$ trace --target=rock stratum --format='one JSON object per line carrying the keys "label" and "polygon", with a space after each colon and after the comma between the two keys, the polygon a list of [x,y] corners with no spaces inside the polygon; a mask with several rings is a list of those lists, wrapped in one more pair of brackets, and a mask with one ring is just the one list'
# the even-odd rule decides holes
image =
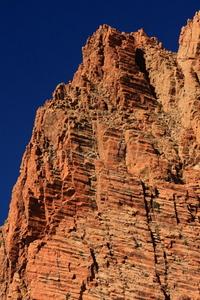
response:
{"label": "rock stratum", "polygon": [[143,29],[137,32],[128,34],[116,30],[106,25],[101,26],[88,40],[83,50],[83,61],[75,74],[72,82],[59,84],[53,94],[53,98],[47,101],[37,112],[32,137],[23,157],[20,176],[13,190],[8,219],[0,230],[0,299],[5,300],[44,300],[55,299],[59,300],[130,299],[166,299],[181,300],[200,299],[200,12],[197,12],[193,20],[188,20],[187,26],[183,27],[180,36],[178,54],[165,50],[156,38],[148,38]]}

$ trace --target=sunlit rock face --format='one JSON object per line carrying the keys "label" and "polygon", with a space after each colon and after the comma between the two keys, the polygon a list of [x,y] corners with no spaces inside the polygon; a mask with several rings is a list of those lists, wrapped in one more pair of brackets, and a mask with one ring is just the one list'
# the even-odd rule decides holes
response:
{"label": "sunlit rock face", "polygon": [[156,38],[148,38],[143,29],[135,33],[121,33],[106,25],[101,26],[88,40],[83,50],[83,61],[75,75],[73,81],[68,84],[60,83],[53,94],[53,98],[47,101],[37,112],[31,140],[25,151],[21,166],[21,174],[13,190],[8,220],[0,230],[0,299],[24,300],[75,299],[83,300],[104,299],[174,299],[200,299],[199,289],[200,283],[199,251],[200,243],[200,83],[200,11],[181,31],[178,54],[165,50]]}

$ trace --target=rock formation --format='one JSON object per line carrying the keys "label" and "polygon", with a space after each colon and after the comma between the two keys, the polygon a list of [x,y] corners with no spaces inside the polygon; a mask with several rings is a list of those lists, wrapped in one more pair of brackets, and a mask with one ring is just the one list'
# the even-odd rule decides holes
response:
{"label": "rock formation", "polygon": [[162,299],[169,300],[200,299],[200,112],[200,12],[197,12],[193,20],[188,20],[188,24],[182,29],[179,42],[180,46],[177,54],[167,50],[154,38],[148,38],[143,29],[135,33],[121,33],[106,25],[101,26],[93,36],[88,38],[86,45],[83,49],[83,61],[75,75],[73,81],[68,84],[61,83],[57,87],[52,98],[39,108],[36,117],[32,137],[23,157],[20,176],[13,190],[8,219],[0,230],[0,299],[5,300],[45,300],[54,299],[58,300],[131,299]]}

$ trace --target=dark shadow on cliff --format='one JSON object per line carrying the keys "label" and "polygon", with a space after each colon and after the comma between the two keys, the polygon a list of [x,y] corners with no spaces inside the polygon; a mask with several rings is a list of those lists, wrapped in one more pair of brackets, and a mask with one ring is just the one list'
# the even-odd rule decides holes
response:
{"label": "dark shadow on cliff", "polygon": [[146,79],[149,84],[150,89],[154,98],[157,99],[157,96],[156,95],[154,85],[153,87],[150,83],[150,80],[149,73],[146,68],[146,64],[144,56],[145,52],[142,50],[137,48],[136,51],[135,57],[135,61],[139,68],[140,72],[144,73]]}

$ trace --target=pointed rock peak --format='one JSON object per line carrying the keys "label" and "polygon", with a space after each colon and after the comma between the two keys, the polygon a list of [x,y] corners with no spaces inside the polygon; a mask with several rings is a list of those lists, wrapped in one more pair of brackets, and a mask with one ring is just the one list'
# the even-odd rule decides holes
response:
{"label": "pointed rock peak", "polygon": [[98,29],[94,32],[92,36],[89,36],[89,37],[86,44],[93,38],[97,38],[99,36],[103,36],[109,34],[107,33],[111,34],[109,33],[114,32],[120,34],[120,32],[114,28],[106,24],[102,24],[104,25],[100,25]]}
{"label": "pointed rock peak", "polygon": [[140,28],[142,29],[138,30],[138,33],[143,36],[147,36],[145,32],[144,28]]}
{"label": "pointed rock peak", "polygon": [[104,44],[105,45],[108,41],[110,36],[115,36],[117,40],[119,40],[121,35],[119,31],[112,27],[106,24],[102,25],[101,24],[98,30],[97,28],[97,31],[93,33],[93,35],[88,38],[86,45],[83,49],[87,48],[87,49],[92,46],[98,47],[100,44]]}

